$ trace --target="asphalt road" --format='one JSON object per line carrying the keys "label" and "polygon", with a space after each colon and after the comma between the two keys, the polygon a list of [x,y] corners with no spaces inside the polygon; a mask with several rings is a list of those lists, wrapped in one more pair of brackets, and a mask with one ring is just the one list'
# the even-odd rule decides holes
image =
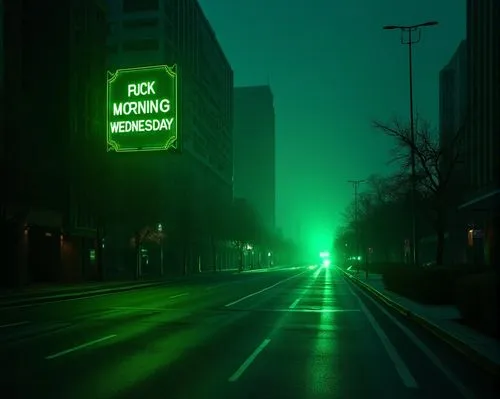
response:
{"label": "asphalt road", "polygon": [[207,279],[90,298],[0,310],[1,393],[5,398],[60,398],[69,399],[132,398],[214,399],[227,398],[287,398],[291,399],[334,398],[494,398],[495,381],[438,340],[410,322],[389,311],[346,279],[334,268],[297,268],[270,272],[215,276]]}

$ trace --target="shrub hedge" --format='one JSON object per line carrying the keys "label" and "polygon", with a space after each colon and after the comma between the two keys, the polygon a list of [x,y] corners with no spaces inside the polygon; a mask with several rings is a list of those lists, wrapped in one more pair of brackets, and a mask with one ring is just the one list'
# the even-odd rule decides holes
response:
{"label": "shrub hedge", "polygon": [[454,304],[455,300],[455,282],[468,272],[462,269],[440,267],[442,268],[425,269],[404,265],[400,266],[387,269],[383,274],[383,278],[386,289],[421,303],[439,305]]}
{"label": "shrub hedge", "polygon": [[493,271],[476,274],[470,274],[462,277],[455,283],[455,302],[465,323],[487,334],[500,338],[498,293],[499,287],[499,274]]}

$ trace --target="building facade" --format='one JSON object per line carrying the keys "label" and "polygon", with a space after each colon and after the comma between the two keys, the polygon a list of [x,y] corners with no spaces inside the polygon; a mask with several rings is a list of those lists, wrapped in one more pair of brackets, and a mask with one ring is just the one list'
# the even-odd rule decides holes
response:
{"label": "building facade", "polygon": [[[467,52],[466,40],[462,40],[446,66],[439,73],[439,122],[440,144],[443,152],[440,161],[440,167],[444,177],[451,172],[447,187],[449,193],[448,232],[445,237],[446,241],[444,256],[445,264],[465,262],[466,258],[466,235],[463,229],[463,221],[456,217],[456,207],[460,204],[467,189],[464,158],[465,152],[464,141],[468,101]],[[422,252],[426,249],[428,253],[423,255],[425,259],[434,259],[436,248],[437,238],[433,235],[423,240],[420,251]]]}
{"label": "building facade", "polygon": [[[161,202],[172,204],[168,214],[158,210],[158,218],[168,224],[179,204],[177,200],[182,197],[184,205],[189,201],[193,202],[189,206],[204,207],[197,215],[208,215],[213,202],[229,204],[232,199],[233,167],[232,127],[233,121],[233,71],[210,24],[197,0],[122,0],[108,2],[108,69],[113,69],[166,64],[177,66],[178,82],[178,128],[180,133],[177,153],[147,154],[125,157],[121,154],[112,154],[115,166],[124,162],[139,165],[148,164],[150,173],[158,183],[156,195],[165,199]],[[195,248],[193,258],[202,257],[203,267],[213,259],[206,250]],[[171,254],[171,263],[181,263],[176,254]],[[118,230],[124,231],[128,228],[121,226]],[[120,167],[115,173],[120,173]]]}
{"label": "building facade", "polygon": [[452,140],[462,127],[467,113],[468,84],[467,73],[467,49],[466,42],[464,39],[460,44],[447,65],[440,71],[439,82],[439,112],[440,142],[446,143]]}
{"label": "building facade", "polygon": [[475,262],[483,262],[498,266],[499,262],[499,242],[500,228],[499,221],[500,199],[500,119],[500,50],[500,3],[496,0],[467,0],[467,36],[468,84],[468,120],[464,144],[466,149],[465,164],[467,175],[468,192],[467,197],[459,208],[468,221],[468,229],[471,260]]}
{"label": "building facade", "polygon": [[227,185],[232,185],[232,137],[233,71],[214,33],[197,0],[123,0],[109,1],[108,34],[108,66],[111,71],[121,68],[165,64],[178,66],[179,99],[181,108],[182,150],[195,157],[221,179]]}
{"label": "building facade", "polygon": [[[0,126],[4,126],[4,122],[5,110],[4,106],[5,102],[5,93],[4,80],[5,82],[4,74],[5,66],[4,29],[4,8],[3,4],[4,0],[0,0]],[[0,134],[0,178],[5,181],[3,174],[6,168],[5,161],[5,146],[4,142],[5,138],[5,132],[3,128]],[[0,200],[0,216],[4,211],[4,207],[3,200]]]}
{"label": "building facade", "polygon": [[452,172],[450,184],[454,194],[453,197],[456,201],[460,201],[461,196],[466,189],[465,158],[465,137],[468,101],[467,50],[466,42],[464,39],[460,44],[447,65],[440,71],[439,80],[439,121],[440,143],[443,150],[443,155],[441,159],[441,169],[445,173],[451,170]]}
{"label": "building facade", "polygon": [[273,95],[270,86],[253,86],[251,87],[236,87],[234,93],[234,196],[240,198],[245,198],[255,209],[264,225],[273,233],[275,229],[276,188],[275,147],[275,112]]}
{"label": "building facade", "polygon": [[[52,0],[48,2],[26,0],[3,3],[4,25],[4,69],[5,115],[3,128],[8,187],[4,190],[3,205],[3,226],[8,236],[9,254],[9,285],[33,282],[74,281],[99,277],[95,258],[97,245],[96,192],[93,182],[98,173],[96,151],[98,133],[104,128],[105,93],[102,82],[105,75],[105,32],[106,28],[105,5],[99,0]],[[47,13],[49,3],[52,11]]]}

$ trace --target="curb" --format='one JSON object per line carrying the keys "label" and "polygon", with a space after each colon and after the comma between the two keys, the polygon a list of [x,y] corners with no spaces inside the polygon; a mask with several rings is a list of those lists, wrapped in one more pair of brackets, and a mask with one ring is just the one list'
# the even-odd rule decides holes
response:
{"label": "curb", "polygon": [[268,272],[286,269],[289,267],[285,266],[274,266],[272,267],[263,267],[254,269],[244,270],[240,272],[237,272],[237,274],[246,273],[259,273]]}
{"label": "curb", "polygon": [[0,301],[0,309],[4,309],[25,306],[42,304],[66,300],[85,298],[88,298],[101,295],[116,293],[130,291],[157,286],[163,285],[167,282],[157,282],[153,283],[149,283],[111,288],[100,289],[84,292],[71,292],[52,295],[29,297],[17,300],[4,301]]}
{"label": "curb", "polygon": [[229,270],[234,270],[234,275],[238,275],[250,273],[257,273],[270,272],[275,271],[284,270],[295,267],[299,268],[304,266],[281,265],[280,265],[279,266],[265,267],[258,268],[252,269],[248,269],[240,271],[237,270],[239,269],[231,269]]}
{"label": "curb", "polygon": [[473,362],[487,372],[495,376],[500,377],[500,365],[490,359],[477,351],[464,342],[453,334],[441,328],[434,323],[415,313],[409,310],[364,282],[340,269],[344,275],[360,286],[368,291],[380,301],[396,310],[410,320],[412,320],[427,330]]}
{"label": "curb", "polygon": [[[87,298],[103,295],[130,291],[175,283],[184,279],[174,280],[168,280],[122,286],[111,288],[101,288],[82,292],[82,291],[63,292],[51,295],[50,293],[33,296],[22,296],[17,299],[11,298],[0,299],[0,309],[5,309],[51,303],[60,301]],[[235,269],[225,269],[216,273],[232,272],[232,274],[239,275],[246,273],[266,272],[285,267],[283,266],[276,266],[272,268],[264,269],[247,270],[240,272],[234,272]],[[198,275],[200,276],[205,273],[212,273],[208,271]]]}

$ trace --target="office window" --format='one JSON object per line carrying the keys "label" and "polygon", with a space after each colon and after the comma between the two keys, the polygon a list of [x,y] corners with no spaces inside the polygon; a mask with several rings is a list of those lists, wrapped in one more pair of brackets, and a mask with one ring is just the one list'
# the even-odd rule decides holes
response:
{"label": "office window", "polygon": [[154,39],[142,39],[140,40],[134,40],[128,41],[123,44],[123,50],[126,51],[154,51],[159,49],[159,45],[158,40]]}
{"label": "office window", "polygon": [[123,25],[124,29],[131,30],[132,30],[157,27],[159,23],[158,19],[156,18],[143,18],[145,19],[141,19],[125,21],[124,20]]}
{"label": "office window", "polygon": [[157,11],[159,8],[159,0],[123,0],[123,12],[126,13],[142,12],[149,11]]}

